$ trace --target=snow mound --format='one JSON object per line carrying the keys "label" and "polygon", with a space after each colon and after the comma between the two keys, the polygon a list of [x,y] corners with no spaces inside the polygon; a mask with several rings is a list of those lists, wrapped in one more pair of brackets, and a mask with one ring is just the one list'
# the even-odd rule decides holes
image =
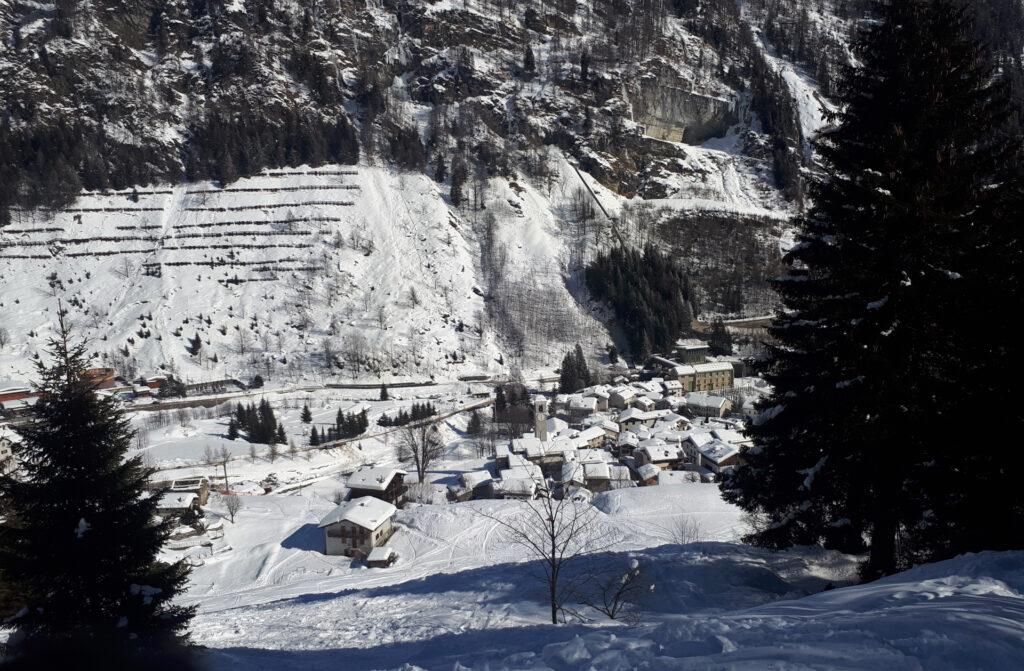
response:
{"label": "snow mound", "polygon": [[1024,601],[1019,590],[1024,581],[1024,552],[969,555],[922,567],[873,583],[828,591],[798,600],[782,602],[710,617],[686,615],[671,617],[656,627],[627,633],[593,632],[544,647],[537,652],[523,652],[491,664],[489,668],[544,669],[708,669],[812,668],[817,669],[1019,669],[1024,663]]}

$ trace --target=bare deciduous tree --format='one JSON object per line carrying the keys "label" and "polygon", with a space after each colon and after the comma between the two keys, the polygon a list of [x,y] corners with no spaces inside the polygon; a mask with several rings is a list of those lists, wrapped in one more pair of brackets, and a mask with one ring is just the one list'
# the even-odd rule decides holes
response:
{"label": "bare deciduous tree", "polygon": [[0,327],[0,349],[5,348],[10,341],[9,331],[4,327]]}
{"label": "bare deciduous tree", "polygon": [[231,494],[225,497],[225,505],[231,521],[233,523],[237,512],[242,508],[242,500],[236,494]]}
{"label": "bare deciduous tree", "polygon": [[647,581],[641,573],[639,562],[632,558],[627,568],[617,570],[613,568],[604,570],[593,576],[589,576],[583,593],[579,598],[580,604],[591,608],[613,620],[618,619],[633,623],[640,619],[636,608],[639,601],[653,590],[653,584]]}
{"label": "bare deciduous tree", "polygon": [[588,502],[575,497],[555,498],[553,492],[555,488],[542,483],[539,498],[523,503],[523,509],[508,519],[486,514],[501,527],[508,541],[520,547],[532,558],[539,569],[535,575],[545,585],[550,603],[552,624],[557,624],[564,611],[564,604],[577,593],[578,576],[569,575],[568,568],[580,556],[609,548],[612,544],[608,534],[597,527],[597,512]]}
{"label": "bare deciduous tree", "polygon": [[403,463],[413,467],[416,471],[420,483],[424,482],[426,473],[432,463],[443,455],[445,446],[434,424],[424,424],[417,426],[406,425],[400,431],[398,437],[398,457]]}
{"label": "bare deciduous tree", "polygon": [[672,539],[676,544],[683,545],[699,542],[702,536],[701,527],[699,522],[695,517],[685,516],[679,519],[669,531]]}

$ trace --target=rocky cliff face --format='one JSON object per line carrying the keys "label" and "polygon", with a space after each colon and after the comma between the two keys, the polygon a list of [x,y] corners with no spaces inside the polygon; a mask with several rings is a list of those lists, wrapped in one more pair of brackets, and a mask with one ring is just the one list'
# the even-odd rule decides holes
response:
{"label": "rocky cliff face", "polygon": [[[242,309],[212,328],[208,309],[201,320],[220,356],[202,365],[233,372],[256,365],[251,348],[236,336],[253,310],[274,310],[268,324],[249,325],[248,339],[267,339],[294,332],[276,366],[329,367],[341,340],[376,324],[380,343],[371,355],[350,341],[349,371],[456,371],[461,366],[541,365],[579,338],[596,345],[609,336],[579,279],[582,264],[609,245],[655,242],[674,252],[692,274],[698,312],[752,316],[774,307],[767,280],[776,272],[789,218],[801,208],[801,180],[814,165],[811,144],[864,4],[789,0],[559,0],[542,4],[484,0],[108,0],[39,2],[0,0],[0,256],[3,290],[26,292],[0,306],[24,356],[36,347],[53,306],[36,305],[39,295],[77,302],[97,335],[109,335],[110,356],[140,357],[140,364],[194,366],[173,346],[138,336],[133,324],[141,316],[170,323],[184,289],[226,308],[237,300]],[[459,249],[458,282],[420,282],[391,268],[408,260],[410,236],[422,264],[449,247]],[[339,184],[307,179],[311,166],[354,171],[362,196],[350,198]],[[354,269],[371,240],[378,242],[372,267],[394,277],[380,290],[366,264]],[[993,30],[1012,73],[1019,65],[1013,33]],[[237,179],[257,174],[255,191],[230,191]],[[1006,8],[1012,0],[992,0],[990,8]],[[402,204],[410,183],[417,196]],[[209,272],[187,273],[197,262]]]}

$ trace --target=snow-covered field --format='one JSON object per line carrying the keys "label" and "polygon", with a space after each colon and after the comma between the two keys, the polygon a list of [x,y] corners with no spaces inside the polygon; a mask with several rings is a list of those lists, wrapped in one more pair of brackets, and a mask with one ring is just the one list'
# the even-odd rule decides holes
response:
{"label": "snow-covered field", "polygon": [[[205,443],[226,444],[237,457],[228,465],[232,482],[256,482],[274,471],[284,487],[270,495],[242,495],[243,507],[232,524],[217,494],[206,509],[210,523],[222,518],[224,533],[210,548],[166,551],[167,560],[189,556],[195,564],[185,602],[199,606],[191,631],[209,668],[283,669],[476,668],[505,669],[929,669],[1010,669],[1024,664],[1024,553],[986,553],[927,566],[874,583],[852,587],[857,558],[808,548],[776,553],[746,546],[739,541],[747,525],[741,511],[722,501],[716,484],[690,483],[620,490],[595,496],[596,532],[612,540],[608,549],[580,560],[580,571],[623,570],[634,560],[653,589],[639,602],[639,623],[615,622],[582,607],[590,621],[551,626],[542,586],[522,549],[510,543],[497,520],[513,516],[524,503],[494,500],[438,505],[409,505],[397,515],[398,532],[389,542],[400,558],[388,569],[371,569],[348,558],[322,555],[323,535],[316,525],[344,489],[344,474],[364,463],[394,464],[394,444],[381,438],[360,439],[359,446],[249,461],[248,443],[219,437],[222,420],[211,418],[149,430],[151,460],[177,477],[217,470],[194,462]],[[439,409],[468,402],[458,384],[428,389],[392,390],[392,400],[380,402],[373,390],[327,390],[295,396],[268,394],[289,436],[304,445],[299,409],[308,402],[316,422],[332,422],[337,408],[368,407],[372,425],[379,414],[433,395]],[[449,451],[427,476],[440,487],[455,483],[458,473],[487,466],[464,435],[464,413],[443,423]]]}
{"label": "snow-covered field", "polygon": [[[624,566],[634,558],[655,589],[643,600],[640,624],[626,624],[599,619],[587,624],[549,625],[542,590],[516,547],[507,544],[494,517],[512,514],[520,502],[482,501],[440,506],[413,506],[399,514],[400,529],[392,543],[401,560],[389,569],[367,569],[347,558],[320,555],[322,536],[314,524],[333,504],[317,495],[247,497],[235,525],[225,524],[229,548],[194,571],[187,602],[200,605],[192,632],[197,643],[207,647],[210,668],[296,669],[459,668],[524,669],[736,668],[741,669],[1011,669],[1024,660],[1024,553],[987,553],[927,566],[875,583],[822,592],[826,585],[841,586],[851,579],[855,558],[809,549],[774,554],[735,542],[743,524],[739,512],[721,501],[714,485],[694,484],[633,489],[598,496],[599,525],[617,540],[608,551],[584,560],[588,566]],[[678,546],[673,539],[673,524],[683,517],[699,520],[702,542]]]}

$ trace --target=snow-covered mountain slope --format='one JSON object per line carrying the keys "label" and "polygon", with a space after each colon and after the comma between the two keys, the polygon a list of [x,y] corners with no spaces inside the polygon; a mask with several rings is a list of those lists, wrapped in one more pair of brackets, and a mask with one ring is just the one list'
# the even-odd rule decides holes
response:
{"label": "snow-covered mountain slope", "polygon": [[[0,92],[6,120],[0,128],[0,318],[12,341],[0,350],[0,378],[25,379],[61,300],[105,361],[127,374],[161,369],[194,381],[261,375],[285,379],[453,377],[549,367],[577,340],[595,357],[609,340],[606,315],[587,298],[580,267],[597,251],[619,242],[666,244],[692,267],[703,312],[763,315],[776,244],[794,207],[779,179],[780,163],[798,163],[783,125],[765,123],[786,91],[765,82],[735,5],[715,1],[675,6],[625,0],[591,0],[522,9],[487,1],[359,4],[171,1],[151,7],[115,0],[87,4],[1,3],[6,48],[0,55]],[[720,262],[687,242],[696,236],[713,248],[754,247],[743,261]],[[717,230],[707,219],[737,226]]]}
{"label": "snow-covered mountain slope", "polygon": [[[65,210],[16,213],[11,225],[0,230],[0,314],[13,342],[0,354],[0,377],[17,378],[29,375],[30,357],[42,347],[61,303],[100,359],[124,372],[174,371],[187,380],[201,381],[231,377],[248,380],[255,372],[280,379],[453,378],[458,374],[508,372],[508,343],[498,339],[483,317],[488,285],[480,276],[481,213],[466,215],[448,207],[437,184],[424,175],[371,166],[330,166],[276,171],[238,181],[224,189],[203,183],[83,196]],[[580,179],[566,164],[548,197],[526,182],[492,180],[494,246],[503,251],[502,282],[518,289],[502,300],[537,365],[552,364],[571,343],[603,344],[603,327],[569,294],[563,272],[567,262],[566,232],[559,216],[567,181]],[[199,353],[190,353],[196,335],[202,343]],[[559,330],[544,325],[557,320]]]}

